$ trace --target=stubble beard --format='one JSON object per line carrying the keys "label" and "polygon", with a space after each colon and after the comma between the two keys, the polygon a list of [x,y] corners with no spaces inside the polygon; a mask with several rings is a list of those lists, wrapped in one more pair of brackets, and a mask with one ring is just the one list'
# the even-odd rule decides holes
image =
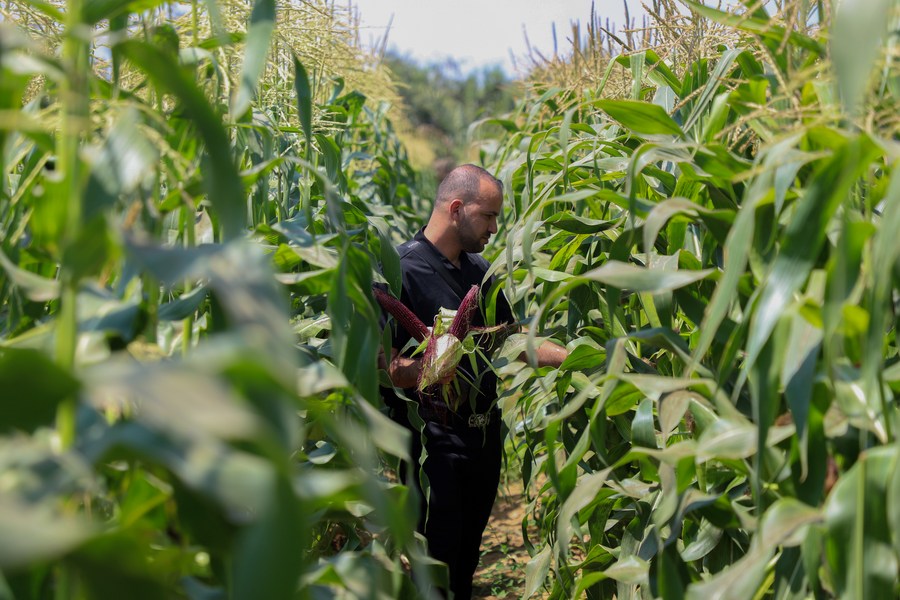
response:
{"label": "stubble beard", "polygon": [[474,232],[471,226],[467,221],[462,221],[460,225],[458,234],[462,250],[468,253],[473,253],[477,254],[482,252],[487,244],[484,240],[484,236],[480,236]]}

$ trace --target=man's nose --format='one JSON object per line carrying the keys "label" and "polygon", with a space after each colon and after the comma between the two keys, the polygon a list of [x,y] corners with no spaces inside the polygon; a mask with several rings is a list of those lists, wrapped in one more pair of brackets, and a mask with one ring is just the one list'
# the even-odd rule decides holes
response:
{"label": "man's nose", "polygon": [[497,224],[497,220],[495,219],[491,219],[489,223],[488,230],[492,235],[497,233],[498,229]]}

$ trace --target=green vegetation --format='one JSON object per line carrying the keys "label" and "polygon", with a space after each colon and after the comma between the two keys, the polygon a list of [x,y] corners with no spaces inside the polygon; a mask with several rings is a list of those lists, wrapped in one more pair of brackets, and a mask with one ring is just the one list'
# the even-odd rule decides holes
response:
{"label": "green vegetation", "polygon": [[[786,3],[775,17],[760,8],[738,17],[688,2],[695,15],[673,33],[686,44],[714,33],[720,47],[687,63],[667,63],[654,48],[610,60],[606,75],[625,68],[635,77],[627,98],[609,98],[601,84],[585,91],[537,84],[518,112],[503,119],[509,135],[485,157],[506,182],[512,211],[505,233],[508,245],[494,260],[521,315],[538,312],[534,334],[567,339],[572,353],[561,371],[509,369],[512,380],[502,403],[509,418],[533,500],[524,524],[541,528],[528,573],[528,594],[549,582],[551,598],[663,597],[668,598],[891,598],[898,594],[897,502],[900,480],[896,320],[899,247],[895,240],[900,197],[893,111],[899,73],[881,55],[898,6],[890,1],[827,14],[834,36],[829,42],[809,3]],[[884,65],[873,82],[861,65]]]}
{"label": "green vegetation", "polygon": [[499,67],[487,68],[465,75],[460,72],[460,67],[451,61],[441,64],[420,65],[409,58],[390,54],[385,57],[385,64],[400,83],[398,91],[403,103],[404,115],[412,130],[405,136],[406,142],[419,150],[419,155],[411,157],[424,169],[441,170],[469,160],[468,128],[476,120],[509,112],[515,108],[515,86]]}
{"label": "green vegetation", "polygon": [[[384,279],[396,293],[400,278],[394,246],[426,217],[430,201],[386,112],[401,93],[355,44],[344,13],[325,2],[32,1],[0,3],[0,390],[0,598],[223,598],[416,597],[428,578],[441,576],[413,532],[416,502],[391,469],[406,452],[405,434],[379,411],[377,354],[384,341],[371,284]],[[628,39],[629,52],[609,51],[612,34],[592,19],[569,58],[535,70],[513,111],[487,114],[473,128],[480,160],[504,180],[509,213],[488,255],[519,318],[535,315],[529,333],[512,336],[494,361],[505,377],[501,402],[530,504],[522,528],[533,556],[525,574],[527,594],[563,598],[892,598],[900,595],[900,425],[897,317],[900,202],[896,119],[900,80],[893,53],[898,6],[894,0],[746,3],[732,15],[688,1],[657,0],[653,33]],[[567,344],[572,354],[560,370],[532,369],[512,360],[547,335]]]}
{"label": "green vegetation", "polygon": [[[4,392],[0,417],[3,492],[0,496],[0,596],[20,598],[203,597],[276,598],[375,588],[398,598],[414,585],[402,576],[401,552],[416,566],[429,563],[414,540],[407,491],[385,480],[379,456],[406,454],[403,432],[379,412],[375,359],[382,340],[370,284],[378,263],[396,286],[394,238],[421,210],[415,180],[382,106],[356,90],[393,97],[380,72],[363,71],[341,15],[323,3],[290,4],[263,0],[253,3],[74,2],[12,4],[0,32],[2,99],[2,244],[0,384]],[[320,57],[322,39],[332,54]]]}

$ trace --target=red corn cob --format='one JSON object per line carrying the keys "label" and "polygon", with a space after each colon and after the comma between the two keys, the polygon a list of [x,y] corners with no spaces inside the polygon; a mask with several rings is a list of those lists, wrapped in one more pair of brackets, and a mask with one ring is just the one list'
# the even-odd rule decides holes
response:
{"label": "red corn cob", "polygon": [[378,288],[372,288],[376,299],[385,311],[392,315],[403,328],[414,338],[419,342],[423,341],[428,337],[430,333],[426,325],[407,307],[402,302]]}
{"label": "red corn cob", "polygon": [[463,299],[451,324],[448,333],[453,334],[458,340],[463,340],[470,329],[472,318],[479,301],[479,285],[473,285]]}

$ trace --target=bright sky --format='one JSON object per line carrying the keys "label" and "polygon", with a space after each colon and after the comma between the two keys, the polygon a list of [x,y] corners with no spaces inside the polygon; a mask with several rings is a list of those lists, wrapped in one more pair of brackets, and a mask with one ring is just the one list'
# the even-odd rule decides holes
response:
{"label": "bright sky", "polygon": [[[510,75],[514,74],[511,51],[518,59],[527,54],[525,32],[531,45],[546,55],[553,52],[552,24],[555,23],[560,53],[568,49],[567,36],[571,35],[570,21],[579,20],[584,26],[590,18],[592,1],[596,12],[605,24],[607,17],[619,31],[624,23],[623,0],[351,0],[359,11],[363,28],[361,36],[363,43],[368,44],[382,37],[390,21],[391,25],[387,45],[424,62],[451,57],[458,61],[464,71],[490,65],[501,65]],[[639,18],[643,13],[639,0],[628,0],[630,16]]]}

